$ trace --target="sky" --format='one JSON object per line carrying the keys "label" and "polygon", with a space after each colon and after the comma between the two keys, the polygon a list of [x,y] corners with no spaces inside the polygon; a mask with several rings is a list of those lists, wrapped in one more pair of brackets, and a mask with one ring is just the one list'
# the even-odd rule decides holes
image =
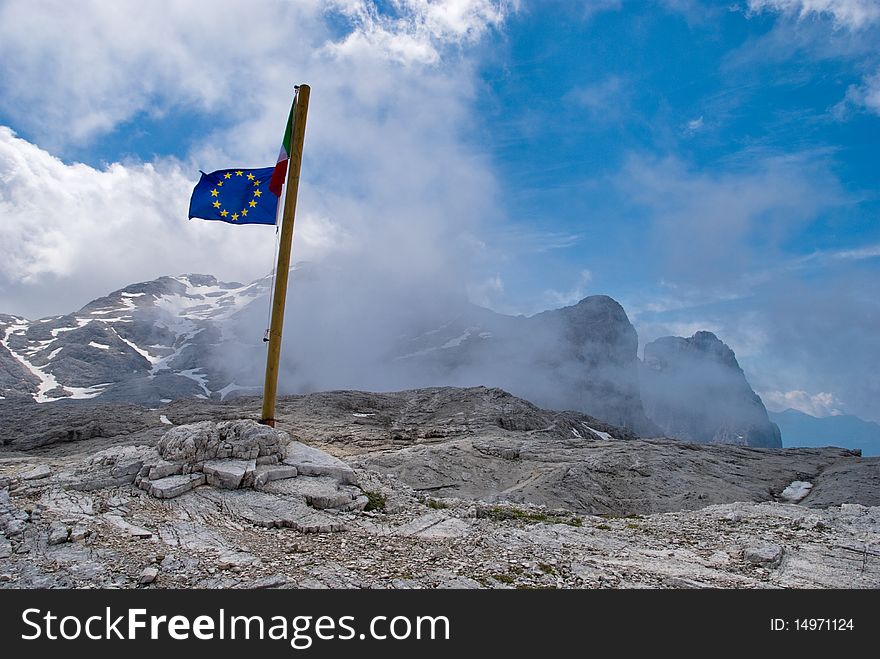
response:
{"label": "sky", "polygon": [[202,1],[0,0],[0,311],[32,317],[65,313],[124,285],[169,274],[203,272],[228,281],[251,281],[272,270],[274,230],[186,219],[189,196],[201,170],[274,165],[295,83],[312,86],[293,258],[342,271],[365,298],[401,285],[430,300],[459,294],[502,313],[530,314],[607,293],[622,303],[644,344],[660,336],[711,330],[733,348],[750,382],[771,410],[791,407],[818,416],[847,413],[880,422],[880,166],[880,3],[876,0],[728,0],[724,2],[596,0],[226,0]]}

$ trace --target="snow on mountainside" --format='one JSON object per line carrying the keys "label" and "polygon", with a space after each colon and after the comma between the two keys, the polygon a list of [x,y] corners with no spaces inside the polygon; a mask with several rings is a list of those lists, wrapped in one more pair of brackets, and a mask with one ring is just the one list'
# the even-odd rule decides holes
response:
{"label": "snow on mountainside", "polygon": [[31,398],[39,404],[64,398],[79,399],[95,398],[152,402],[192,396],[226,395],[237,388],[212,369],[205,357],[220,345],[236,341],[235,337],[226,336],[220,324],[268,292],[268,281],[264,279],[247,285],[219,282],[213,277],[202,275],[180,275],[132,285],[91,302],[75,313],[35,320],[0,314],[0,396],[7,398]]}

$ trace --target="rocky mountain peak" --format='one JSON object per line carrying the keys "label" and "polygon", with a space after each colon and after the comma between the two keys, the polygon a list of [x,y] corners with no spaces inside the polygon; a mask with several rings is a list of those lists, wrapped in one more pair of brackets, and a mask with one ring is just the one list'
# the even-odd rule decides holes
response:
{"label": "rocky mountain peak", "polygon": [[701,331],[688,338],[668,336],[645,345],[643,367],[641,371],[642,397],[648,415],[668,435],[691,441],[725,443],[774,448],[781,447],[781,436],[778,427],[770,421],[763,403],[748,383],[732,349],[710,332]]}

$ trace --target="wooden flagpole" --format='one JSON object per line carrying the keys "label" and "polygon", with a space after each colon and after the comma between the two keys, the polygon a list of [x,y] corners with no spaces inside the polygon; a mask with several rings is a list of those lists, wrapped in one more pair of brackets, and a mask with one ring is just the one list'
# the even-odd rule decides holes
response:
{"label": "wooden flagpole", "polygon": [[310,90],[308,85],[299,85],[292,121],[291,151],[289,155],[286,192],[283,210],[281,231],[268,345],[261,423],[275,427],[275,411],[283,325],[295,214]]}

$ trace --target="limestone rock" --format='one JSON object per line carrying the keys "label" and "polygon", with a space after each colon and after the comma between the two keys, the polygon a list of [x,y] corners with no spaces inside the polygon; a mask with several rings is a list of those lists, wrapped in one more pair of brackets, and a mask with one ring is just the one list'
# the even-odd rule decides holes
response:
{"label": "limestone rock", "polygon": [[743,552],[743,558],[747,561],[755,565],[771,568],[777,567],[782,561],[784,550],[782,546],[777,544],[767,543],[747,547]]}
{"label": "limestone rock", "polygon": [[194,473],[192,474],[169,476],[150,483],[149,493],[156,498],[165,499],[174,498],[199,486],[205,484],[206,478],[203,473]]}
{"label": "limestone rock", "polygon": [[69,529],[64,523],[56,522],[50,525],[48,537],[48,545],[56,545],[68,542],[69,536]]}
{"label": "limestone rock", "polygon": [[138,579],[138,583],[142,585],[146,585],[154,583],[158,577],[159,571],[156,567],[148,567],[143,570]]}
{"label": "limestone rock", "polygon": [[217,423],[206,421],[178,426],[167,431],[160,440],[157,447],[161,457],[168,462],[195,463],[210,460],[229,458],[252,460],[263,457],[274,456],[279,459],[284,458],[284,448],[289,438],[285,433],[247,419]]}
{"label": "limestone rock", "polygon": [[339,459],[325,452],[297,441],[292,441],[287,447],[287,455],[283,462],[296,468],[298,474],[312,476],[330,476],[341,483],[352,484],[356,483],[356,477],[352,468]]}
{"label": "limestone rock", "polygon": [[31,470],[21,474],[20,478],[25,481],[29,481],[41,479],[49,477],[51,474],[51,469],[46,465],[38,465]]}
{"label": "limestone rock", "polygon": [[246,474],[254,472],[256,468],[255,460],[230,459],[226,460],[219,459],[205,462],[202,466],[202,470],[205,475],[209,485],[225,489],[237,489],[242,486]]}
{"label": "limestone rock", "polygon": [[9,558],[12,554],[12,546],[10,542],[7,538],[4,533],[0,533],[0,559]]}
{"label": "limestone rock", "polygon": [[689,338],[663,337],[645,345],[641,393],[647,414],[667,436],[689,441],[720,443],[772,448],[782,448],[780,429],[771,421],[761,400],[750,386],[731,349],[710,332],[702,331]]}

